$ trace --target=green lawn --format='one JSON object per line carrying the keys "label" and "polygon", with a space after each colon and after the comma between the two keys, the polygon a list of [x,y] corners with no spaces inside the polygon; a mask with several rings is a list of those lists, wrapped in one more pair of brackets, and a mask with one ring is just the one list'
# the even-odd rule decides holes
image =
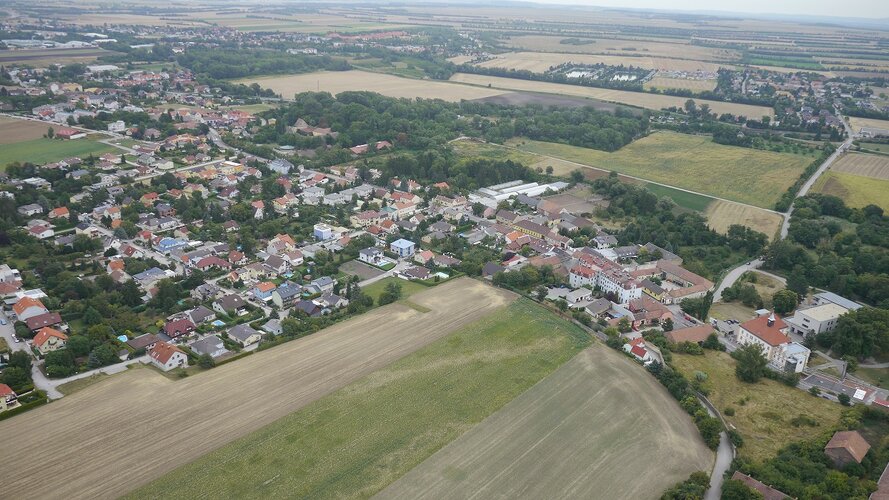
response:
{"label": "green lawn", "polygon": [[844,200],[849,207],[861,208],[870,204],[876,205],[889,210],[889,181],[842,172],[836,172],[828,170],[813,185],[812,191],[836,196]]}
{"label": "green lawn", "polygon": [[85,157],[92,153],[95,157],[107,152],[120,152],[121,150],[87,138],[72,140],[64,140],[40,138],[32,140],[3,145],[0,149],[0,169],[4,169],[8,164],[16,161],[23,162],[29,162],[39,165],[64,159],[72,156]]}
{"label": "green lawn", "polygon": [[428,287],[420,284],[395,277],[388,277],[371,284],[362,289],[363,292],[373,298],[375,303],[377,303],[380,295],[383,293],[385,287],[388,283],[395,282],[400,283],[402,290],[402,297],[406,298],[415,293],[428,289]]}
{"label": "green lawn", "polygon": [[584,331],[525,299],[520,300],[312,404],[163,477],[130,495],[135,498],[253,497],[338,498],[368,498],[561,366],[591,342]]}
{"label": "green lawn", "polygon": [[522,150],[572,161],[609,171],[613,171],[710,195],[770,209],[779,198],[797,179],[814,158],[809,155],[781,153],[716,144],[707,136],[699,136],[663,131],[659,131],[634,142],[612,153],[569,145],[519,139],[514,139],[508,142]]}
{"label": "green lawn", "polygon": [[646,183],[645,186],[648,190],[660,197],[666,197],[671,199],[680,207],[695,211],[702,212],[706,211],[707,207],[714,201],[713,198],[683,191],[658,184]]}

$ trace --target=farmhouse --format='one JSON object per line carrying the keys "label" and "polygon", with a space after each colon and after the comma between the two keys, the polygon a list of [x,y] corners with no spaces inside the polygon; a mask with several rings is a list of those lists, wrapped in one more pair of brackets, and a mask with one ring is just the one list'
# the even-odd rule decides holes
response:
{"label": "farmhouse", "polygon": [[169,371],[175,368],[187,366],[188,359],[185,353],[177,347],[165,341],[158,341],[149,351],[149,358],[152,363],[163,371]]}

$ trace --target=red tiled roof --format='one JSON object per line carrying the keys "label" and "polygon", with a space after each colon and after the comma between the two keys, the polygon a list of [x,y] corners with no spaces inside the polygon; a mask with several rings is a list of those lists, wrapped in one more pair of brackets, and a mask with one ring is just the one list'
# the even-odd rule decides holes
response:
{"label": "red tiled roof", "polygon": [[644,358],[647,354],[647,350],[639,345],[637,344],[632,347],[630,351],[633,354],[639,357],[640,358]]}
{"label": "red tiled roof", "polygon": [[4,397],[12,394],[16,394],[14,392],[8,385],[0,383],[0,397]]}
{"label": "red tiled roof", "polygon": [[856,431],[840,431],[835,433],[824,449],[827,450],[840,448],[846,450],[859,464],[870,449],[869,443]]}
{"label": "red tiled roof", "polygon": [[61,340],[65,341],[69,338],[65,334],[59,331],[49,327],[46,327],[41,329],[33,339],[33,344],[38,347],[41,346],[48,340],[52,337],[58,338]]}
{"label": "red tiled roof", "polygon": [[777,315],[774,315],[775,321],[772,326],[767,325],[771,315],[763,315],[743,323],[739,326],[748,331],[768,344],[774,346],[785,344],[790,342],[790,338],[780,330],[787,328],[787,324]]}
{"label": "red tiled roof", "polygon": [[177,347],[169,343],[162,341],[158,341],[149,353],[150,357],[162,364],[166,364],[173,355],[173,354],[177,352],[185,354],[184,352]]}
{"label": "red tiled roof", "polygon": [[42,309],[46,310],[46,308],[41,301],[26,296],[17,301],[13,307],[14,312],[18,316],[23,312],[30,307],[38,307]]}

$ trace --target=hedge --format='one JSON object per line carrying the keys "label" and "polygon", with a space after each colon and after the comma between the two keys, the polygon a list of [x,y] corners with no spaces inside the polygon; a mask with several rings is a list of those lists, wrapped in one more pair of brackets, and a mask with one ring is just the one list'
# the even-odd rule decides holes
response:
{"label": "hedge", "polygon": [[25,412],[42,405],[46,404],[48,400],[45,393],[41,391],[33,391],[38,393],[39,399],[26,403],[22,403],[19,407],[0,413],[0,421],[10,418],[20,413]]}

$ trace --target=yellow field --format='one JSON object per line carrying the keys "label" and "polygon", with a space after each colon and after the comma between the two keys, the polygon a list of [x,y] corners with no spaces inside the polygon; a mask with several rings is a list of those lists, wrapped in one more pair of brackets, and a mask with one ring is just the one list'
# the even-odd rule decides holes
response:
{"label": "yellow field", "polygon": [[530,71],[540,73],[547,71],[552,67],[565,63],[590,64],[604,63],[610,65],[619,65],[639,67],[649,69],[684,71],[707,71],[716,72],[723,64],[690,60],[643,56],[576,54],[533,52],[510,52],[496,55],[494,59],[480,63],[479,67],[491,67]]}
{"label": "yellow field", "polygon": [[59,16],[69,22],[80,25],[89,25],[118,24],[152,26],[165,26],[169,25],[182,26],[206,26],[205,23],[185,18],[179,18],[171,17],[167,18],[155,16],[124,14],[96,14],[91,13],[72,16],[65,15]]}
{"label": "yellow field", "polygon": [[889,120],[883,120],[854,117],[850,117],[849,119],[851,127],[855,133],[859,133],[862,127],[874,128],[878,129],[889,130]]}
{"label": "yellow field", "polygon": [[647,90],[654,88],[659,89],[678,89],[689,90],[694,92],[711,91],[715,89],[718,81],[714,79],[702,80],[696,80],[656,76],[642,86]]}
{"label": "yellow field", "polygon": [[[582,97],[612,102],[656,110],[672,107],[683,107],[688,98],[653,94],[544,82],[460,73],[455,73],[449,81],[471,84],[487,88],[518,91],[539,92]],[[766,115],[774,116],[773,108],[700,99],[696,99],[697,105],[708,104],[711,110],[717,114],[728,113],[745,116],[751,118],[759,118]]]}
{"label": "yellow field", "polygon": [[453,63],[459,65],[467,63],[473,59],[474,58],[473,56],[465,55],[459,55],[461,56],[457,56],[449,58],[448,57],[448,61]]}
{"label": "yellow field", "polygon": [[722,200],[714,200],[707,208],[705,215],[711,228],[717,232],[725,234],[731,224],[739,224],[763,233],[771,239],[775,237],[783,221],[783,217],[779,214],[766,210]]}
{"label": "yellow field", "polygon": [[298,93],[310,91],[325,91],[335,95],[347,91],[370,91],[397,98],[414,98],[439,99],[450,101],[470,100],[508,93],[506,90],[488,89],[465,85],[459,85],[440,81],[409,79],[386,74],[352,70],[341,72],[319,72],[303,74],[250,78],[237,81],[241,83],[250,84],[255,82],[280,94],[285,98],[291,98]]}
{"label": "yellow field", "polygon": [[411,26],[409,25],[383,22],[377,15],[374,20],[362,18],[354,13],[347,14],[334,12],[312,13],[302,13],[294,15],[288,15],[275,12],[258,13],[252,10],[246,10],[239,12],[191,12],[190,17],[196,21],[202,21],[236,29],[242,31],[271,31],[313,33],[319,33],[336,32],[347,33],[376,30],[396,30]]}
{"label": "yellow field", "polygon": [[710,137],[666,132],[656,132],[611,153],[597,150],[561,144],[526,140],[515,140],[508,143],[526,151],[576,162],[596,168],[625,174],[705,194],[769,209],[813,159],[809,156],[779,153],[715,144]]}
{"label": "yellow field", "polygon": [[506,41],[506,45],[518,49],[539,52],[589,54],[643,55],[649,57],[657,57],[691,59],[696,59],[706,61],[728,61],[735,60],[740,56],[736,51],[695,45],[682,41],[622,40],[603,38],[581,38],[585,43],[581,45],[560,43],[563,39],[577,37],[569,36],[523,35],[511,37]]}
{"label": "yellow field", "polygon": [[828,170],[814,184],[812,191],[825,194],[836,196],[844,200],[849,207],[862,207],[872,204],[879,206],[885,209],[889,209],[889,181]]}
{"label": "yellow field", "polygon": [[832,171],[857,175],[876,179],[889,181],[889,157],[885,156],[874,155],[855,153],[849,153],[841,158],[830,167]]}

